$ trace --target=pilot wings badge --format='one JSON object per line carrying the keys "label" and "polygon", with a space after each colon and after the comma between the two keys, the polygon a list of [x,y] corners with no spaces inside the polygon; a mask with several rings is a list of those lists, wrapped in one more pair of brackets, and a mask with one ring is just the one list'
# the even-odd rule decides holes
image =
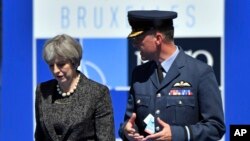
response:
{"label": "pilot wings badge", "polygon": [[172,86],[177,87],[191,87],[191,84],[187,82],[183,81],[181,81],[176,83]]}

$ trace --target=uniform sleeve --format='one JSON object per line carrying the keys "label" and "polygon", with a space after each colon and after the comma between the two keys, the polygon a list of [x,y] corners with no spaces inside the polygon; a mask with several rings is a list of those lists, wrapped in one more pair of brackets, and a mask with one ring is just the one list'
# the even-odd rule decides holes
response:
{"label": "uniform sleeve", "polygon": [[[125,138],[124,132],[123,130],[128,121],[132,115],[133,112],[135,112],[134,105],[134,91],[132,83],[131,82],[131,87],[127,97],[127,102],[125,114],[124,118],[124,122],[122,123],[121,124],[119,130],[119,134],[120,138],[121,138],[125,141],[127,141],[126,136]],[[133,125],[135,126],[135,129],[137,129],[137,125]],[[134,70],[132,74],[133,76],[134,74]],[[132,75],[132,79],[134,78]],[[133,79],[132,82],[134,81]]]}
{"label": "uniform sleeve", "polygon": [[114,124],[114,120],[113,109],[110,95],[109,91],[107,87],[105,87],[101,93],[102,96],[98,98],[97,102],[96,103],[95,122],[96,133],[97,139],[99,141],[115,141]]}
{"label": "uniform sleeve", "polygon": [[[125,125],[126,125],[128,120],[129,120],[132,115],[132,114],[134,111],[134,102],[132,94],[129,94],[128,96],[126,108],[124,119],[124,121],[120,126],[119,132],[119,136],[124,140],[126,140],[126,137],[125,137],[123,129],[124,129]],[[134,126],[136,126],[135,124]]]}

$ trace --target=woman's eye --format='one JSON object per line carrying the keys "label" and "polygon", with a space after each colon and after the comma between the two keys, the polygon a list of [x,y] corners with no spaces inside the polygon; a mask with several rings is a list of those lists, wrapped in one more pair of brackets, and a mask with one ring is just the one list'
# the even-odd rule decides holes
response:
{"label": "woman's eye", "polygon": [[58,67],[62,67],[66,64],[64,63],[58,63],[57,65]]}

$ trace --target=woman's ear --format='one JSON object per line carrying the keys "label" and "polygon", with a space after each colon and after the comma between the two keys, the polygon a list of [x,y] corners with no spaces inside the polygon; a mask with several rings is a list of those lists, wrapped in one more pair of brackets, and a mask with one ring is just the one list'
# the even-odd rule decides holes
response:
{"label": "woman's ear", "polygon": [[76,65],[75,63],[75,69],[77,70],[79,66],[78,62]]}
{"label": "woman's ear", "polygon": [[74,68],[76,71],[79,65],[76,63],[72,63],[73,68]]}

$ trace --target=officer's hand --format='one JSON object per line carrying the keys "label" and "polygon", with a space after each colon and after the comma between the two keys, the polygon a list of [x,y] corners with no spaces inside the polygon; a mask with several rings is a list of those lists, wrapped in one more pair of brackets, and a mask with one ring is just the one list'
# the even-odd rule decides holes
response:
{"label": "officer's hand", "polygon": [[145,139],[144,137],[143,141],[149,140],[152,141],[150,140],[157,141],[171,141],[172,139],[171,129],[169,125],[170,124],[168,124],[163,121],[158,117],[157,120],[159,124],[163,127],[162,131],[159,132],[154,134],[148,135]]}
{"label": "officer's hand", "polygon": [[129,141],[141,141],[144,137],[142,136],[138,133],[136,131],[134,127],[135,119],[136,119],[136,115],[134,112],[131,117],[128,121],[124,128],[124,133],[126,137]]}

